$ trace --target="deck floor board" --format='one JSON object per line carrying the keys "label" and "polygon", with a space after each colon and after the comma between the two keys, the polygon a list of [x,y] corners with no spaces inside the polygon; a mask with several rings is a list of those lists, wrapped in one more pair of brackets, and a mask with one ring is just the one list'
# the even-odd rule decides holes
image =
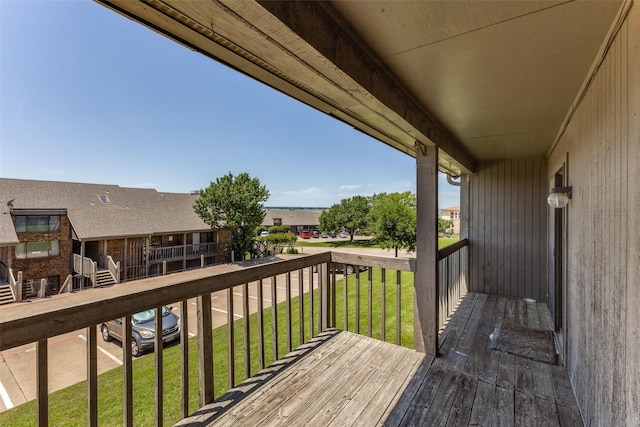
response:
{"label": "deck floor board", "polygon": [[348,332],[333,330],[326,332],[182,421],[177,425],[254,426],[331,425],[335,426],[366,425],[404,426],[423,425],[541,425],[582,426],[580,415],[566,372],[561,368],[491,349],[490,336],[499,322],[506,318],[531,327],[546,327],[548,323],[543,304],[488,295],[469,293],[461,303],[442,334],[439,356],[435,359],[405,348]]}

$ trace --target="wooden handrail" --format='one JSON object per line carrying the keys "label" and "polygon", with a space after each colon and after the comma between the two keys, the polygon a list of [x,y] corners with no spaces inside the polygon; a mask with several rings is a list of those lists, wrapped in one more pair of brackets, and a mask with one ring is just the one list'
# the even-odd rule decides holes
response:
{"label": "wooden handrail", "polygon": [[236,264],[227,264],[130,282],[125,286],[109,288],[99,288],[69,295],[62,299],[53,299],[40,302],[36,305],[4,308],[0,329],[0,351],[45,339],[135,313],[167,304],[226,289],[244,283],[251,282],[330,261],[330,252],[320,254],[308,255],[286,260],[281,259],[266,263],[258,261],[252,266]]}
{"label": "wooden handrail", "polygon": [[438,261],[443,259],[456,252],[462,248],[469,245],[469,241],[466,238],[447,246],[443,248],[438,251],[438,257],[437,255]]}

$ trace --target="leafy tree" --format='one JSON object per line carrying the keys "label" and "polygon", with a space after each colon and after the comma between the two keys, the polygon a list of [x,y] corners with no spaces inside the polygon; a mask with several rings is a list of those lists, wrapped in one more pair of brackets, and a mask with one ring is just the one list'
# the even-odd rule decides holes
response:
{"label": "leafy tree", "polygon": [[269,231],[269,233],[290,233],[291,231],[291,227],[287,225],[283,225],[281,226],[273,226],[268,229]]}
{"label": "leafy tree", "polygon": [[383,248],[394,248],[396,258],[398,255],[398,248],[406,248],[407,250],[414,251],[416,247],[416,235],[417,231],[416,212],[416,206],[417,200],[415,194],[408,192],[402,193],[383,193],[375,195],[371,198],[371,208],[369,214],[369,230],[375,237],[376,242]]}
{"label": "leafy tree", "polygon": [[257,178],[252,178],[246,173],[242,173],[235,177],[230,171],[227,175],[217,178],[215,182],[211,182],[209,187],[202,190],[194,206],[196,213],[209,225],[214,229],[228,227],[232,235],[231,241],[226,250],[229,254],[232,250],[238,259],[243,259],[245,254],[252,250],[256,228],[261,224],[264,217],[263,203],[269,198],[269,191],[260,182]]}
{"label": "leafy tree", "polygon": [[446,232],[450,230],[450,229],[453,225],[453,221],[442,218],[438,218],[438,230],[442,232]]}
{"label": "leafy tree", "polygon": [[352,242],[356,230],[365,229],[367,225],[367,217],[370,207],[370,203],[368,198],[363,196],[355,196],[348,199],[344,199],[338,204],[334,204],[328,211],[324,211],[320,216],[319,221],[319,227],[321,231],[326,232],[344,230],[350,234],[350,239]]}
{"label": "leafy tree", "polygon": [[271,233],[267,236],[259,237],[258,240],[264,242],[266,245],[267,251],[271,253],[281,253],[284,246],[290,249],[294,248],[295,244],[297,240],[297,235],[293,233],[289,232],[283,233],[282,231],[277,233]]}

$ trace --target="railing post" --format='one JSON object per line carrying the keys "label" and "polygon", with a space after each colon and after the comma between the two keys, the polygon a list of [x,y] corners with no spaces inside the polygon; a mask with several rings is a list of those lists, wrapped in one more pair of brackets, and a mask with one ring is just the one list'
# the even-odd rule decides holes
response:
{"label": "railing post", "polygon": [[93,262],[92,265],[93,265],[92,278],[92,287],[94,287],[95,289],[96,284],[98,267],[96,262]]}
{"label": "railing post", "polygon": [[37,427],[48,426],[48,355],[47,340],[45,339],[40,341],[36,342],[36,384],[37,406]]}
{"label": "railing post", "polygon": [[438,288],[437,239],[438,159],[437,147],[433,145],[428,146],[421,142],[416,142],[417,200],[417,235],[414,309],[414,345],[417,350],[433,356],[437,356],[438,342]]}
{"label": "railing post", "polygon": [[18,271],[18,276],[16,282],[16,293],[17,295],[16,300],[17,302],[21,302],[22,300],[23,288],[22,271]]}
{"label": "railing post", "polygon": [[329,320],[330,314],[329,271],[327,263],[323,263],[318,266],[318,273],[319,285],[321,288],[320,311],[321,321],[320,327],[322,332],[326,330],[330,327],[330,322]]}
{"label": "railing post", "polygon": [[116,264],[116,283],[120,283],[120,262],[119,260]]}
{"label": "railing post", "polygon": [[38,290],[38,298],[45,298],[46,294],[47,280],[45,279],[41,279],[40,282],[40,287]]}
{"label": "railing post", "polygon": [[205,259],[204,255],[201,255],[200,258],[201,268],[204,268],[205,264]]}
{"label": "railing post", "polygon": [[162,261],[162,275],[166,275],[167,273],[167,263],[166,261]]}

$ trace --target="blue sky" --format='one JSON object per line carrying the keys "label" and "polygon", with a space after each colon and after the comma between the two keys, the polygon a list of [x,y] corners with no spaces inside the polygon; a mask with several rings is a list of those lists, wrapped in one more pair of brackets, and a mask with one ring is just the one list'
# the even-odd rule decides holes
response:
{"label": "blue sky", "polygon": [[[113,184],[124,186],[153,188],[167,192],[185,192],[206,187],[218,176],[247,172],[264,183],[272,194],[266,206],[329,206],[347,197],[385,192],[415,191],[415,160],[369,137],[266,86],[185,48],[91,1],[0,1],[0,177]],[[441,175],[440,207],[458,205],[457,189],[446,184],[445,177]]]}

